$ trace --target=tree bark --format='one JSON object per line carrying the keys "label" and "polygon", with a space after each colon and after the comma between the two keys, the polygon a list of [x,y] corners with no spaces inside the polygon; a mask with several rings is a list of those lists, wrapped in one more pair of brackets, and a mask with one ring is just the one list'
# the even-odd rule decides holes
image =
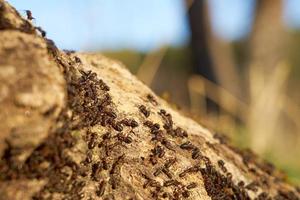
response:
{"label": "tree bark", "polygon": [[21,18],[17,12],[4,1],[0,0],[0,117],[1,121],[0,150],[0,199],[152,199],[299,199],[299,190],[285,182],[284,176],[269,164],[263,162],[249,151],[241,151],[229,145],[224,137],[213,133],[172,108],[132,75],[122,64],[97,54],[71,53],[58,50],[52,41],[39,35],[30,22]]}

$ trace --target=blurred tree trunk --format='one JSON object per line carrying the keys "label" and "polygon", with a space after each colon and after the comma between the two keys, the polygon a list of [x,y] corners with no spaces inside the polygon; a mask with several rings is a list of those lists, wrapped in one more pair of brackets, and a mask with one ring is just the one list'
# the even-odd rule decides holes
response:
{"label": "blurred tree trunk", "polygon": [[[191,2],[187,1],[188,13],[191,35],[190,46],[192,50],[193,69],[193,73],[199,74],[210,81],[216,83],[218,82],[214,71],[211,56],[209,49],[208,43],[207,18],[207,8],[205,0],[197,0]],[[218,106],[215,102],[208,98],[206,98],[206,102],[207,106],[206,110],[209,112],[215,112],[218,110]],[[204,84],[205,90],[207,90],[207,86]]]}
{"label": "blurred tree trunk", "polygon": [[98,199],[112,200],[135,199],[197,199],[201,200],[238,199],[275,199],[298,200],[300,195],[296,188],[286,183],[283,175],[270,164],[263,162],[249,151],[242,151],[229,145],[224,137],[218,134],[214,134],[172,108],[153,93],[150,89],[137,79],[120,63],[96,54],[61,52],[52,41],[36,33],[32,24],[22,18],[15,10],[2,0],[0,0],[0,117],[1,121],[0,154],[0,200],[59,199],[85,200]]}
{"label": "blurred tree trunk", "polygon": [[281,94],[284,94],[284,86],[288,73],[288,69],[284,63],[285,61],[287,51],[286,47],[288,36],[284,28],[283,19],[283,0],[258,0],[256,3],[256,8],[255,19],[253,25],[253,29],[250,37],[249,50],[250,55],[249,60],[249,81],[251,109],[248,122],[251,136],[252,148],[254,148],[257,152],[262,153],[266,152],[268,147],[273,143],[270,140],[276,132],[276,126],[283,103]]}
{"label": "blurred tree trunk", "polygon": [[[187,5],[189,6],[189,17],[191,32],[191,41],[190,43],[194,58],[194,73],[199,74],[210,81],[217,84],[219,88],[215,88],[213,91],[205,85],[207,95],[211,97],[216,97],[219,99],[213,99],[214,102],[217,102],[220,107],[225,110],[230,109],[229,113],[233,113],[236,117],[239,111],[235,102],[226,102],[228,98],[225,96],[220,96],[219,89],[224,88],[237,99],[242,98],[241,90],[242,88],[240,78],[236,66],[232,45],[215,36],[211,28],[211,24],[208,1],[203,0],[198,1],[187,1]],[[225,108],[222,107],[223,103],[229,105]],[[220,105],[219,103],[224,102]]]}
{"label": "blurred tree trunk", "polygon": [[194,72],[200,74],[211,81],[216,83],[217,81],[213,70],[211,57],[208,46],[208,38],[207,33],[208,35],[207,26],[207,8],[205,0],[196,0],[198,1],[193,1],[189,8],[188,14],[191,33],[191,39],[190,43],[193,54],[194,66]]}
{"label": "blurred tree trunk", "polygon": [[263,71],[265,76],[269,76],[270,74],[278,64],[280,62],[284,60],[286,56],[286,52],[287,34],[284,27],[283,20],[283,0],[257,0],[256,3],[256,8],[255,17],[253,25],[253,29],[250,38],[250,65],[256,66],[257,65],[261,66],[264,70]]}

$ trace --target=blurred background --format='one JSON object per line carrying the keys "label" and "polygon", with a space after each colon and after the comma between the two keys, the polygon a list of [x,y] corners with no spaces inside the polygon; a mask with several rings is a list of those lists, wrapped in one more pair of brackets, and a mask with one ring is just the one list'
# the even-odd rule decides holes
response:
{"label": "blurred background", "polygon": [[65,0],[55,1],[25,0],[8,0],[24,17],[27,10],[31,10],[34,18],[33,23],[37,26],[41,26],[47,33],[47,37],[53,39],[60,49],[98,52],[121,61],[146,84],[162,97],[209,128],[229,136],[235,145],[245,148],[250,148],[286,172],[291,182],[300,184],[300,17],[300,0],[294,0],[153,0],[149,1],[145,0]]}

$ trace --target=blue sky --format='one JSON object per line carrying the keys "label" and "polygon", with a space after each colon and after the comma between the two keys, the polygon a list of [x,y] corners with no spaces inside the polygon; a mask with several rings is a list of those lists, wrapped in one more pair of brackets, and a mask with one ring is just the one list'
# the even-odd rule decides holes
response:
{"label": "blue sky", "polygon": [[[32,10],[33,16],[37,18],[35,22],[37,26],[42,26],[46,31],[48,37],[54,40],[59,47],[63,49],[86,50],[113,50],[125,48],[131,48],[143,51],[155,49],[165,44],[176,46],[184,44],[188,41],[190,33],[183,0],[84,0],[42,0],[7,0],[12,4],[22,13],[27,9]],[[254,5],[255,0],[209,0],[209,5],[212,16],[212,27],[215,33],[220,37],[227,40],[235,40],[244,37],[250,30]],[[285,14],[284,18],[289,26],[300,28],[300,0],[285,0]]]}
{"label": "blue sky", "polygon": [[239,39],[243,37],[248,34],[251,29],[252,18],[255,5],[255,0],[209,0],[210,11],[211,15],[212,27],[213,30],[218,36],[227,40],[232,40]]}

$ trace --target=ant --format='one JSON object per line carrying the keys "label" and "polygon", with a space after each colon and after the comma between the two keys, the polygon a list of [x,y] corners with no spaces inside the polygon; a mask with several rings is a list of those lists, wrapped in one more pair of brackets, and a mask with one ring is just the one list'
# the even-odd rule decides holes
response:
{"label": "ant", "polygon": [[175,134],[176,136],[184,138],[184,137],[188,137],[188,135],[186,131],[179,127],[175,129]]}
{"label": "ant", "polygon": [[200,157],[201,155],[199,148],[197,148],[197,147],[193,149],[192,152],[192,159],[196,159]]}
{"label": "ant", "polygon": [[197,166],[193,166],[186,169],[178,175],[180,176],[178,177],[182,177],[181,178],[185,176],[186,174],[200,171],[200,167],[196,165]]}
{"label": "ant", "polygon": [[121,122],[115,122],[117,123],[113,122],[112,125],[112,126],[116,131],[121,132],[123,130],[123,126],[122,126]]}
{"label": "ant", "polygon": [[91,175],[93,180],[98,181],[99,177],[98,178],[99,173],[102,169],[102,164],[100,161],[92,165],[92,173]]}
{"label": "ant", "polygon": [[115,176],[111,176],[110,181],[113,191],[114,190],[117,188],[118,184],[118,182],[116,181],[118,181]]}
{"label": "ant", "polygon": [[72,55],[70,54],[77,52],[73,50],[64,49],[63,51],[68,55]]}
{"label": "ant", "polygon": [[196,187],[197,187],[197,183],[193,182],[186,186],[187,189],[192,189]]}
{"label": "ant", "polygon": [[137,122],[133,119],[124,119],[120,122],[123,124],[127,126],[129,126],[133,128],[137,127],[138,126],[138,122]]}
{"label": "ant", "polygon": [[110,174],[114,174],[116,170],[117,165],[122,164],[120,163],[124,160],[125,154],[122,155],[117,158],[117,159],[112,165],[110,172]]}
{"label": "ant", "polygon": [[181,144],[180,147],[182,149],[187,150],[191,150],[195,148],[195,147],[191,142],[187,141],[187,142]]}
{"label": "ant", "polygon": [[119,134],[116,136],[119,141],[124,142],[128,144],[132,143],[133,139],[129,136],[125,136],[121,134]]}
{"label": "ant", "polygon": [[144,114],[143,115],[147,118],[148,116],[149,118],[150,112],[144,105],[140,105],[139,108],[140,112]]}
{"label": "ant", "polygon": [[154,156],[158,155],[159,158],[162,158],[165,154],[164,148],[159,145],[157,146],[153,149],[151,150]]}
{"label": "ant", "polygon": [[173,185],[177,185],[180,183],[176,180],[167,180],[169,181],[165,181],[163,185],[166,187]]}
{"label": "ant", "polygon": [[223,160],[218,160],[218,164],[222,171],[225,173],[227,172],[227,170],[225,166],[225,164]]}
{"label": "ant", "polygon": [[172,158],[174,159],[170,159],[164,164],[165,168],[169,168],[176,162],[176,158]]}
{"label": "ant", "polygon": [[157,168],[157,170],[152,174],[155,176],[157,176],[162,172],[163,168],[164,167],[161,167]]}
{"label": "ant", "polygon": [[89,151],[87,153],[86,161],[85,159],[86,163],[91,163],[92,161],[92,153],[93,152]]}
{"label": "ant", "polygon": [[46,31],[45,31],[40,27],[35,27],[35,29],[36,29],[41,33],[42,37],[46,37]]}
{"label": "ant", "polygon": [[99,185],[98,188],[97,192],[96,190],[96,195],[100,197],[103,196],[104,192],[105,193],[106,182],[103,180],[102,180]]}
{"label": "ant", "polygon": [[36,19],[32,16],[32,12],[29,10],[25,10],[27,17],[27,19],[31,21],[31,20]]}
{"label": "ant", "polygon": [[163,145],[168,149],[174,151],[176,150],[174,148],[170,141],[166,140],[168,139],[163,139],[161,143]]}
{"label": "ant", "polygon": [[172,177],[172,175],[170,171],[168,171],[170,170],[164,167],[163,169],[162,167],[162,171],[167,177],[171,179]]}
{"label": "ant", "polygon": [[157,104],[158,106],[158,103],[153,95],[149,94],[148,93],[147,98],[152,104],[156,106]]}
{"label": "ant", "polygon": [[89,149],[93,149],[96,145],[96,143],[97,135],[94,133],[92,133],[90,137],[90,139],[88,143],[88,147]]}

